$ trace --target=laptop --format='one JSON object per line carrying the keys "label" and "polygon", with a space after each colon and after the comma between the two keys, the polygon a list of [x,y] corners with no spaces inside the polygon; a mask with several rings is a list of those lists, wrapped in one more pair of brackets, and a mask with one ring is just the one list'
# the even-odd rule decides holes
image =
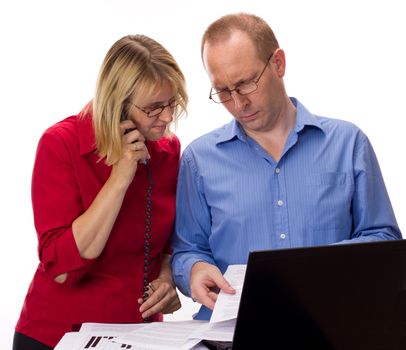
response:
{"label": "laptop", "polygon": [[232,350],[263,349],[298,349],[373,350],[406,349],[406,240],[335,245],[277,250],[256,251],[250,252],[238,313],[233,341],[231,345]]}

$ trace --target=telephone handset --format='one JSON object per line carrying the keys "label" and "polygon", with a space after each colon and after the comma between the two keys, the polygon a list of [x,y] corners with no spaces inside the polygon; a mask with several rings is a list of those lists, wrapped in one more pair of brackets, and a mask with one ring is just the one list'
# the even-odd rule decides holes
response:
{"label": "telephone handset", "polygon": [[[128,119],[127,114],[123,109],[121,113],[120,121],[124,121]],[[124,133],[125,134],[126,134],[131,131],[136,129],[134,128],[129,128],[131,129],[126,129]]]}
{"label": "telephone handset", "polygon": [[[152,194],[153,182],[150,168],[148,159],[144,163],[146,167],[147,178],[148,182],[148,186],[146,190],[146,212],[145,210],[146,217],[144,229],[144,246],[143,253],[144,257],[143,280],[143,293],[142,298],[144,302],[148,297],[148,290],[150,282],[150,275],[151,271],[150,262],[151,238],[152,210]],[[122,109],[120,121],[123,121],[128,119],[126,112]],[[125,129],[125,134],[135,129],[136,128]],[[148,318],[143,321],[145,322],[149,322]]]}
{"label": "telephone handset", "polygon": [[[120,121],[124,121],[128,119],[126,112],[123,110],[122,109]],[[149,172],[148,163],[148,159],[144,160],[142,160],[139,162],[146,165],[148,169],[147,169]],[[125,130],[124,134],[126,134],[136,129],[137,128],[130,128]],[[137,141],[133,141],[134,144]]]}

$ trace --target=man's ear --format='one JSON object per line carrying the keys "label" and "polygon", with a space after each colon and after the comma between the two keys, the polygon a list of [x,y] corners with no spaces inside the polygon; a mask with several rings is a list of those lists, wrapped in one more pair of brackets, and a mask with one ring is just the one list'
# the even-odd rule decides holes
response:
{"label": "man's ear", "polygon": [[272,58],[271,61],[274,65],[276,69],[277,74],[279,78],[283,78],[285,73],[286,65],[286,60],[284,51],[282,49],[278,48],[279,49],[276,49]]}

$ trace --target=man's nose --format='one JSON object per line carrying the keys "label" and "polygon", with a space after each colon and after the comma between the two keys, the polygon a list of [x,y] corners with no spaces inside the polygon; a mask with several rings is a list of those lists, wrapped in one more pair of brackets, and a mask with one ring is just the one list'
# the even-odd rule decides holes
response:
{"label": "man's nose", "polygon": [[234,102],[235,107],[237,110],[243,108],[247,105],[247,101],[248,97],[246,95],[242,95],[236,92],[237,91],[232,91],[231,94],[231,96]]}

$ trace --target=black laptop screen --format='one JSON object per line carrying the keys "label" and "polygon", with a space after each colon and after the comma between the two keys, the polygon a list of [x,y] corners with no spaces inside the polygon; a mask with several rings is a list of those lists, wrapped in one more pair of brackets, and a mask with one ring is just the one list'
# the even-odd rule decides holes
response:
{"label": "black laptop screen", "polygon": [[337,349],[341,350],[362,349],[406,349],[406,240],[336,245],[318,247],[260,251],[250,252],[244,283],[233,342],[233,350],[246,349]]}

